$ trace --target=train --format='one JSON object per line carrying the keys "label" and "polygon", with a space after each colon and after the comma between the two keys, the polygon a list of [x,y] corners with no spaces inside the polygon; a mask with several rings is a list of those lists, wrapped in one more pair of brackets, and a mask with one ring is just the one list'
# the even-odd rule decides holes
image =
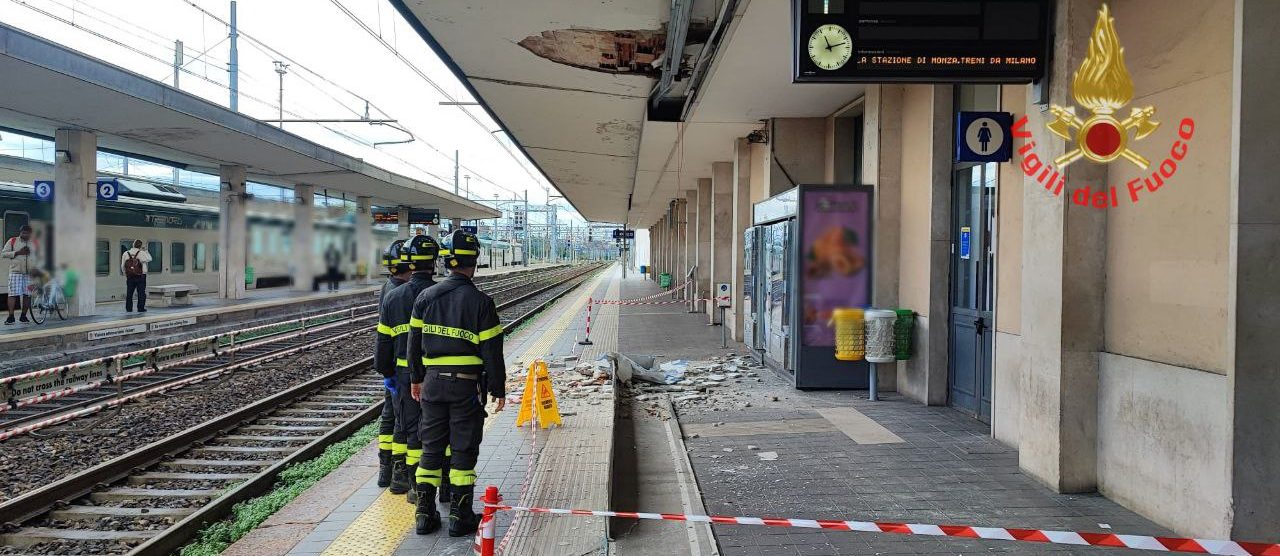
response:
{"label": "train", "polygon": [[[98,201],[95,249],[96,298],[99,302],[124,299],[125,285],[120,266],[122,253],[137,240],[142,240],[154,259],[148,265],[148,285],[193,284],[202,292],[217,292],[221,260],[218,242],[219,210],[215,207],[187,202],[186,196],[171,185],[130,178],[111,177],[121,182],[118,201]],[[246,281],[249,288],[279,287],[292,285],[292,211],[290,205],[261,203],[248,210]],[[0,225],[5,239],[16,236],[23,225],[30,225],[44,265],[52,272],[53,251],[51,223],[53,204],[34,200],[33,185],[0,181]],[[323,253],[332,245],[342,254],[341,278],[356,274],[358,265],[353,217],[343,216],[314,222],[314,272],[318,278],[325,274]],[[482,240],[480,267],[518,264],[521,249],[504,241]],[[374,226],[372,253],[379,253],[396,238],[396,230]],[[7,280],[0,284],[0,294],[7,296]]]}

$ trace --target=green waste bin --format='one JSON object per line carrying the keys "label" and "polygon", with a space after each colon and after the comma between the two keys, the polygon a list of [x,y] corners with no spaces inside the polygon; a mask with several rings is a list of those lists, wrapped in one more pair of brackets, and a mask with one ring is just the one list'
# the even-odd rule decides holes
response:
{"label": "green waste bin", "polygon": [[248,286],[252,285],[254,281],[254,268],[251,266],[247,266],[245,270],[245,285]]}
{"label": "green waste bin", "polygon": [[661,273],[659,276],[659,286],[663,288],[667,288],[671,286],[672,282],[672,278],[670,273]]}
{"label": "green waste bin", "polygon": [[896,319],[894,324],[895,346],[895,356],[897,360],[907,360],[911,358],[912,354],[911,347],[913,343],[914,317],[915,319],[914,311],[909,309],[896,309]]}

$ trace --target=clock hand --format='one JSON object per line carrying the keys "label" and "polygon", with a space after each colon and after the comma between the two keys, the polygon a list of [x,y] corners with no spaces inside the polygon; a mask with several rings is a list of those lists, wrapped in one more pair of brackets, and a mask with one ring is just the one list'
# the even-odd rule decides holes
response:
{"label": "clock hand", "polygon": [[845,44],[847,44],[847,42],[841,42],[843,43],[838,43],[834,45],[830,45],[828,48],[829,50],[835,47],[841,46]]}
{"label": "clock hand", "polygon": [[833,48],[828,38],[824,36],[824,42],[826,42],[826,49],[829,51]]}

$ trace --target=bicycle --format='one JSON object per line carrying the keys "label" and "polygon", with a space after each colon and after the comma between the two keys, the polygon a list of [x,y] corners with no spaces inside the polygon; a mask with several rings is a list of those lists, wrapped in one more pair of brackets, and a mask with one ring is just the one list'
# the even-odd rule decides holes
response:
{"label": "bicycle", "polygon": [[60,320],[66,320],[69,315],[68,301],[57,280],[49,280],[42,287],[36,284],[29,285],[28,289],[33,300],[30,313],[34,324],[43,324],[50,313],[56,313]]}

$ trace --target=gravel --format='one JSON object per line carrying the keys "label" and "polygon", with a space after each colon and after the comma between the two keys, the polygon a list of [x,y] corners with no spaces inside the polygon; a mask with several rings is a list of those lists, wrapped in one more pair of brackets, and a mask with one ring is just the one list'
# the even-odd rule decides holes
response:
{"label": "gravel", "polygon": [[[372,344],[372,334],[363,333],[338,342],[323,345],[289,357],[289,365],[278,365],[269,362],[255,369],[237,371],[233,376],[181,388],[143,402],[128,404],[119,410],[111,410],[38,432],[40,436],[28,435],[5,441],[0,448],[0,501],[8,500],[28,490],[47,484],[244,406],[265,394],[278,392],[311,379],[368,355]],[[271,435],[290,435],[287,430]]]}

